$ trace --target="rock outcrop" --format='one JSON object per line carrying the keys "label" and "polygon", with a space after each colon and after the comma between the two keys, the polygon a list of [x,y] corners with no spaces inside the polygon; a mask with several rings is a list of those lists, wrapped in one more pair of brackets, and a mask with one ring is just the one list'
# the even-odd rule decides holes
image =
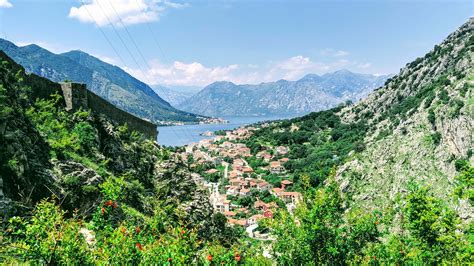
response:
{"label": "rock outcrop", "polygon": [[474,213],[472,206],[453,201],[452,194],[455,182],[454,178],[457,173],[454,166],[455,160],[466,159],[474,164],[473,150],[474,146],[474,106],[473,97],[474,77],[473,64],[474,38],[473,33],[474,21],[472,19],[450,35],[423,58],[419,58],[402,69],[400,73],[392,78],[382,87],[354,106],[344,108],[339,115],[346,122],[357,121],[365,117],[372,128],[365,137],[366,148],[362,153],[354,155],[338,171],[337,177],[345,194],[349,195],[354,205],[378,208],[394,204],[399,196],[407,192],[408,184],[413,181],[429,186],[435,195],[446,200],[461,213]]}

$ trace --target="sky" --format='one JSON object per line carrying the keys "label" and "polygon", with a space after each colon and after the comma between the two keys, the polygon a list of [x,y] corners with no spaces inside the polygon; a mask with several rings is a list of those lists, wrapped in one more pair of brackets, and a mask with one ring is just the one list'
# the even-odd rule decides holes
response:
{"label": "sky", "polygon": [[474,1],[450,0],[406,0],[339,1],[297,0],[280,1],[274,0],[214,0],[210,1],[174,0],[0,0],[0,37],[12,41],[20,46],[34,43],[56,53],[74,50],[81,50],[120,67],[146,83],[170,86],[204,86],[216,81],[226,80],[241,84],[254,84],[282,79],[296,80],[309,73],[322,74],[342,69],[369,74],[394,74],[407,63],[424,54],[473,16]]}

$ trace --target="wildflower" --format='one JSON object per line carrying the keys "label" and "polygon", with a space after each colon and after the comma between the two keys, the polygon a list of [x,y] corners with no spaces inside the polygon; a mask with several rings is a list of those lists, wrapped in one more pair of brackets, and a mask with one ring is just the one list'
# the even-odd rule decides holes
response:
{"label": "wildflower", "polygon": [[135,229],[135,231],[138,235],[139,234],[141,230],[140,227],[137,226]]}
{"label": "wildflower", "polygon": [[124,227],[121,228],[121,233],[124,234],[126,234],[126,228]]}
{"label": "wildflower", "polygon": [[180,233],[180,235],[184,235],[185,234],[185,230],[181,230]]}
{"label": "wildflower", "polygon": [[378,220],[374,223],[377,225],[380,223]]}
{"label": "wildflower", "polygon": [[141,244],[140,243],[136,243],[136,247],[140,250],[143,250],[143,248]]}
{"label": "wildflower", "polygon": [[234,258],[238,263],[241,259],[240,255],[237,253],[235,253]]}
{"label": "wildflower", "polygon": [[172,258],[168,258],[168,262],[171,262],[172,260]]}
{"label": "wildflower", "polygon": [[103,215],[105,212],[105,210],[102,206],[101,211]]}
{"label": "wildflower", "polygon": [[118,205],[115,201],[112,206],[114,209],[118,207]]}
{"label": "wildflower", "polygon": [[209,254],[207,257],[208,261],[212,262],[213,257],[211,257],[213,256]]}

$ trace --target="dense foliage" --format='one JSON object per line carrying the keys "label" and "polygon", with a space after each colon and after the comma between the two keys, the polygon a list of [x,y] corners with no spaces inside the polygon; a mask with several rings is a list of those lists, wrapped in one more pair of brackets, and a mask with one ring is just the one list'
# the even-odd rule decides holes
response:
{"label": "dense foliage", "polygon": [[[472,258],[472,236],[470,227],[462,224],[453,210],[440,200],[433,197],[427,188],[413,184],[409,193],[404,200],[407,204],[398,210],[370,211],[358,209],[353,209],[348,213],[344,213],[343,204],[337,187],[332,179],[329,185],[319,189],[309,189],[305,196],[305,203],[299,206],[293,217],[283,212],[279,214],[279,219],[270,224],[277,239],[273,246],[275,255],[280,264],[324,264],[330,261],[338,265],[345,264],[425,264],[451,263],[458,264],[468,263]],[[399,228],[395,231],[388,231],[395,219],[401,220]]]}
{"label": "dense foliage", "polygon": [[[268,145],[274,146],[283,145],[290,147],[289,161],[284,167],[291,172],[297,185],[301,185],[299,179],[301,175],[306,174],[310,176],[312,186],[316,187],[322,184],[330,172],[333,167],[343,163],[350,152],[354,150],[359,152],[364,149],[363,139],[368,128],[365,120],[350,124],[341,122],[340,117],[335,114],[342,108],[342,106],[325,111],[313,113],[303,117],[290,120],[286,120],[258,130],[247,143],[249,147],[260,147]],[[293,132],[288,129],[292,127],[292,125],[297,126],[298,130]]]}
{"label": "dense foliage", "polygon": [[[225,217],[219,214],[213,215],[205,193],[199,190],[191,179],[184,163],[174,158],[171,152],[144,138],[138,133],[129,131],[126,125],[118,126],[104,116],[93,114],[87,110],[65,111],[60,94],[46,99],[32,99],[29,84],[25,81],[23,72],[11,73],[12,63],[4,61],[1,68],[0,100],[2,115],[0,122],[4,129],[0,135],[2,143],[0,151],[3,187],[6,195],[16,200],[13,209],[9,209],[1,225],[0,262],[5,263],[82,264],[136,264],[140,263],[181,264],[197,263],[201,264],[220,263],[233,264],[257,261],[266,262],[244,237],[241,229],[228,227]],[[29,194],[12,197],[12,187]]]}

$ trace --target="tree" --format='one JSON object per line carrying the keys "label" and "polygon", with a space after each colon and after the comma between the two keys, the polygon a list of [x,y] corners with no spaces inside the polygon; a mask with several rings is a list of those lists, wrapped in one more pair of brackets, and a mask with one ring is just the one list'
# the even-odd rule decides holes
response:
{"label": "tree", "polygon": [[304,202],[295,210],[294,217],[285,212],[280,212],[276,215],[277,219],[271,224],[272,233],[278,237],[273,248],[278,262],[282,264],[314,264],[318,265],[330,262],[339,265],[353,262],[359,257],[363,256],[364,249],[368,243],[377,241],[380,234],[377,226],[379,218],[376,214],[363,212],[359,210],[355,210],[348,214],[346,223],[344,216],[343,202],[339,194],[339,189],[335,181],[331,178],[328,186],[318,189],[311,189],[306,192]]}
{"label": "tree", "polygon": [[448,261],[454,258],[459,248],[459,236],[456,232],[459,222],[458,218],[453,210],[446,207],[442,201],[429,195],[429,190],[425,187],[420,187],[417,185],[412,185],[406,200],[406,205],[403,211],[406,218],[406,226],[408,229],[414,245],[419,249],[419,255],[417,256],[420,261],[436,263],[443,261]]}

